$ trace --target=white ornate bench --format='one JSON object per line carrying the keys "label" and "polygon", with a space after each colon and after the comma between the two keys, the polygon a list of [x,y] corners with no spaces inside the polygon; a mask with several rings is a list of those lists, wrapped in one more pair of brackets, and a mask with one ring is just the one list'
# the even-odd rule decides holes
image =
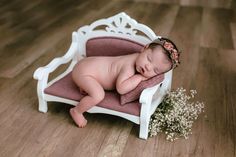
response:
{"label": "white ornate bench", "polygon": [[[34,79],[38,80],[37,89],[39,104],[39,111],[46,113],[48,109],[47,104],[48,101],[62,102],[68,104],[75,105],[78,103],[82,96],[71,78],[71,72],[73,67],[78,61],[78,56],[89,57],[87,56],[106,55],[116,55],[103,51],[110,47],[114,47],[114,54],[117,50],[121,54],[131,53],[138,50],[151,41],[159,37],[148,27],[135,21],[126,14],[126,13],[122,12],[118,14],[108,18],[98,20],[89,25],[84,26],[78,29],[78,31],[72,33],[72,42],[69,49],[63,57],[55,58],[47,65],[39,68],[34,72]],[[139,137],[145,139],[148,137],[148,128],[150,117],[161,102],[167,90],[170,90],[172,79],[172,70],[171,70],[164,74],[164,81],[149,88],[144,89],[141,94],[139,100],[133,102],[123,106],[119,105],[119,95],[113,91],[106,91],[104,101],[88,110],[89,113],[101,113],[119,116],[140,125],[140,130]],[[49,74],[52,72],[62,64],[69,64],[68,68],[61,74],[48,83]],[[113,46],[114,40],[116,44]]]}

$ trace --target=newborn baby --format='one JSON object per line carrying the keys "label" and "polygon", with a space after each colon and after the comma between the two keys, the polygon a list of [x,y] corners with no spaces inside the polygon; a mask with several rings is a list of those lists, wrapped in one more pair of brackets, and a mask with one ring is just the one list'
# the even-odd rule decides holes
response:
{"label": "newborn baby", "polygon": [[84,127],[87,123],[87,121],[83,115],[83,113],[103,100],[105,94],[104,90],[112,90],[116,89],[119,94],[124,94],[132,90],[142,81],[150,78],[156,75],[167,72],[171,69],[176,67],[179,63],[179,52],[177,48],[174,43],[170,40],[166,38],[158,38],[146,46],[139,52],[127,55],[119,56],[98,56],[88,57],[81,60],[75,65],[72,71],[72,78],[79,88],[81,93],[86,94],[75,107],[70,109],[70,113],[75,123],[80,127]]}

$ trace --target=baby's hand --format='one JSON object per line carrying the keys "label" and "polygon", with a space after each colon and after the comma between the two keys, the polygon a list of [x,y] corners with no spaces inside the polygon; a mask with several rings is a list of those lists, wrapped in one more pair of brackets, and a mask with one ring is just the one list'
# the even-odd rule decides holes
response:
{"label": "baby's hand", "polygon": [[149,78],[142,76],[144,75],[138,74],[141,78],[141,81],[145,81],[145,80],[149,79]]}

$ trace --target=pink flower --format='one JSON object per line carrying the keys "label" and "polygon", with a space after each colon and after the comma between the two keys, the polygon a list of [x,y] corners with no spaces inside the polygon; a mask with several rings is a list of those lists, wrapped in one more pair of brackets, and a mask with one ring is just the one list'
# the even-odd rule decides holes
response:
{"label": "pink flower", "polygon": [[165,49],[170,50],[174,48],[172,44],[169,42],[165,42],[163,46],[165,47],[163,48],[167,48]]}
{"label": "pink flower", "polygon": [[178,59],[178,54],[176,50],[174,48],[172,51],[173,60],[174,58],[175,60]]}

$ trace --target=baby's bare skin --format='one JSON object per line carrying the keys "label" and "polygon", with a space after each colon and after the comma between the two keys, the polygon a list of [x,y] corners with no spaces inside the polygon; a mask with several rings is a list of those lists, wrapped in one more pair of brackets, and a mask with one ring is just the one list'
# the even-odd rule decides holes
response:
{"label": "baby's bare skin", "polygon": [[95,78],[100,84],[103,88],[105,90],[114,90],[116,86],[116,80],[122,68],[126,68],[128,75],[127,74],[127,79],[131,76],[135,74],[134,63],[135,65],[135,56],[138,56],[133,54],[132,55],[120,56],[112,57],[106,56],[108,57],[88,57],[83,59],[76,64],[74,69],[73,71],[76,75],[85,76],[89,76]]}
{"label": "baby's bare skin", "polygon": [[81,91],[83,91],[88,94],[81,99],[79,104],[74,108],[70,109],[70,114],[75,122],[79,127],[83,127],[87,124],[87,120],[84,118],[83,113],[88,110],[92,107],[100,102],[104,98],[105,94],[104,90],[112,90],[116,89],[119,94],[124,94],[134,89],[140,82],[163,72],[170,68],[171,66],[170,62],[167,61],[165,57],[166,57],[161,48],[156,48],[157,53],[150,49],[143,49],[140,54],[139,52],[128,55],[120,56],[100,56],[88,57],[81,60],[77,63],[73,69],[72,73],[72,77],[75,83],[77,84]]}

